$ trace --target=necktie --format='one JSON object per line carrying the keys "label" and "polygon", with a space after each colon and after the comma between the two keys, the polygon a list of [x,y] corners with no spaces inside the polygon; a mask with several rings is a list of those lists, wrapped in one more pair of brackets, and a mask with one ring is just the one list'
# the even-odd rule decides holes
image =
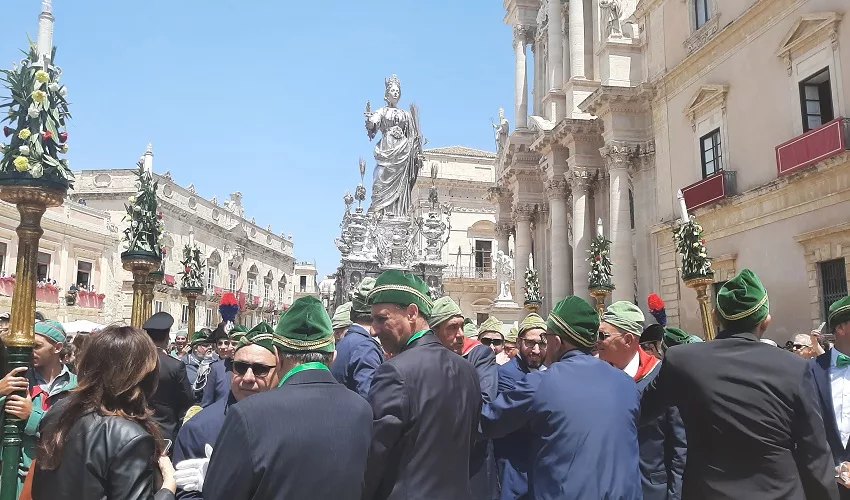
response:
{"label": "necktie", "polygon": [[838,354],[836,362],[836,367],[839,368],[850,366],[850,356],[848,356],[844,354]]}

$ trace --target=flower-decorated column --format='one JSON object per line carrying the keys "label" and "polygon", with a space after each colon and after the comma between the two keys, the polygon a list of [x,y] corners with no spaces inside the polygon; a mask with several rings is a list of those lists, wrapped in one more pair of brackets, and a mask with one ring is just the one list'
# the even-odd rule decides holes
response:
{"label": "flower-decorated column", "polygon": [[188,302],[188,330],[190,336],[195,332],[196,316],[196,298],[203,293],[203,274],[204,264],[201,259],[201,254],[200,250],[194,243],[192,236],[190,234],[190,243],[184,246],[183,251],[183,256],[181,263],[183,267],[180,290],[182,295],[186,297]]}
{"label": "flower-decorated column", "polygon": [[[9,369],[30,366],[32,361],[37,279],[37,254],[42,233],[41,220],[47,208],[62,205],[73,176],[63,155],[67,151],[65,121],[69,116],[65,87],[59,83],[61,69],[54,65],[54,53],[51,36],[42,40],[41,32],[52,33],[52,16],[49,2],[44,2],[41,13],[38,46],[31,44],[25,58],[10,70],[2,70],[2,79],[10,96],[0,106],[7,115],[0,146],[0,199],[16,205],[20,215],[20,222],[16,230],[19,240],[15,276],[15,287],[12,299],[9,337],[5,340]],[[10,413],[3,413],[2,478],[0,482],[0,500],[15,500],[20,479],[18,472],[21,455],[23,421]]]}
{"label": "flower-decorated column", "polygon": [[612,263],[610,257],[610,251],[611,241],[605,238],[603,226],[601,218],[597,221],[597,234],[590,242],[589,256],[586,260],[590,263],[590,270],[588,274],[588,287],[590,294],[596,301],[596,308],[600,316],[604,311],[606,299],[615,288],[612,278]]}
{"label": "flower-decorated column", "polygon": [[536,313],[540,308],[543,298],[540,289],[538,273],[534,266],[533,256],[529,253],[528,265],[525,271],[524,280],[524,306],[526,310]]}
{"label": "flower-decorated column", "polygon": [[126,211],[125,220],[129,225],[124,232],[124,242],[127,248],[120,256],[125,270],[133,273],[133,297],[131,317],[131,325],[140,329],[146,318],[146,294],[153,285],[148,283],[150,273],[160,268],[163,256],[162,249],[159,243],[163,228],[161,219],[162,215],[157,211],[157,200],[156,196],[157,184],[152,178],[152,172],[145,168],[144,161],[140,160],[137,166],[137,194],[129,199],[125,207]]}
{"label": "flower-decorated column", "polygon": [[681,276],[686,285],[696,291],[700,309],[703,331],[705,340],[712,340],[715,336],[714,325],[711,317],[707,292],[708,287],[714,283],[714,273],[711,267],[711,260],[707,255],[702,226],[698,224],[693,216],[688,215],[683,193],[680,189],[677,193],[682,218],[677,222],[673,229],[673,235],[676,248],[682,259]]}

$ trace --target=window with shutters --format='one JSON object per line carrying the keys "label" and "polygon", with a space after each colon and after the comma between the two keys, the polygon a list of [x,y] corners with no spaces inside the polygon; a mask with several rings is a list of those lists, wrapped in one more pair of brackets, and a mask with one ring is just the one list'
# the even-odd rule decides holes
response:
{"label": "window with shutters", "polygon": [[823,318],[827,318],[829,307],[835,302],[848,295],[846,268],[845,258],[842,258],[825,261],[819,263],[820,275],[821,293],[823,308]]}

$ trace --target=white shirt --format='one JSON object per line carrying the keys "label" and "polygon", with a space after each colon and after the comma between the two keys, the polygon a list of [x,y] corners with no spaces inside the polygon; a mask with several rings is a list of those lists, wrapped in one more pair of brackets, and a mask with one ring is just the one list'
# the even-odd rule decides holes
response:
{"label": "white shirt", "polygon": [[636,352],[633,358],[623,370],[629,377],[634,378],[638,371],[639,367],[639,352]]}
{"label": "white shirt", "polygon": [[829,372],[833,404],[836,421],[843,446],[846,445],[850,436],[850,366],[846,366],[839,368],[836,365],[836,361],[839,354],[843,354],[834,347],[831,351],[831,358]]}

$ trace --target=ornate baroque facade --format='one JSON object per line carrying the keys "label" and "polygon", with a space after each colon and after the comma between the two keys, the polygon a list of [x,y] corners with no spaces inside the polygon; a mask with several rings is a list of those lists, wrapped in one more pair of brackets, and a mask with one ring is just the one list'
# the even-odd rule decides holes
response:
{"label": "ornate baroque facade", "polygon": [[[165,281],[156,286],[153,309],[167,311],[176,318],[175,328],[185,328],[188,318],[187,300],[179,294],[182,248],[192,239],[205,257],[206,294],[199,298],[196,313],[196,327],[215,326],[220,320],[217,309],[221,293],[235,291],[242,310],[237,320],[250,327],[262,320],[273,322],[300,291],[294,282],[296,264],[291,235],[273,233],[270,226],[262,227],[244,212],[241,193],[232,193],[222,204],[214,197],[208,199],[197,193],[192,183],[185,187],[178,185],[169,172],[153,175],[158,185],[159,208],[162,213],[165,228],[163,246],[168,250],[164,265]],[[134,170],[126,169],[86,170],[78,172],[72,199],[76,202],[81,199],[91,208],[98,209],[120,225],[125,212],[124,203],[136,192]],[[132,276],[121,269],[119,237],[116,233],[113,247],[108,249],[112,267],[118,270],[114,278],[120,291],[120,305],[112,319],[128,321],[132,302]],[[153,163],[153,155],[150,145],[142,160]]]}
{"label": "ornate baroque facade", "polygon": [[781,340],[820,324],[825,306],[847,289],[850,272],[850,157],[846,119],[850,73],[850,29],[842,18],[847,6],[844,0],[505,0],[505,22],[514,27],[515,93],[513,131],[501,141],[496,162],[496,187],[491,190],[497,207],[496,227],[511,227],[516,234],[516,268],[524,269],[531,251],[541,275],[545,309],[569,293],[587,297],[587,253],[597,218],[603,221],[606,236],[612,240],[614,284],[613,300],[633,300],[646,309],[646,296],[655,290],[665,298],[670,322],[699,333],[699,314],[694,292],[683,285],[678,273],[670,226],[679,215],[676,191],[682,188],[690,211],[704,227],[709,255],[714,257],[716,287],[745,266],[759,273],[770,293],[773,319],[770,336]]}

